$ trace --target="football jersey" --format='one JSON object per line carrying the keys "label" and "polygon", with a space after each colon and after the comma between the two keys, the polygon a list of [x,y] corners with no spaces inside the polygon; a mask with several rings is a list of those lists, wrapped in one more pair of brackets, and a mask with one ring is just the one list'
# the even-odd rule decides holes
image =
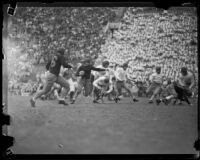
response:
{"label": "football jersey", "polygon": [[84,74],[83,76],[82,74],[82,78],[89,79],[90,79],[92,69],[94,71],[105,71],[105,69],[99,68],[97,68],[91,65],[85,66],[83,65],[79,67],[76,73],[76,76],[79,76],[79,72],[82,71],[86,72]]}
{"label": "football jersey", "polygon": [[53,56],[50,62],[49,68],[49,72],[57,76],[59,75],[61,66],[65,67],[66,68],[71,68],[71,66],[66,63],[65,60],[64,56],[60,55],[61,54],[57,54]]}
{"label": "football jersey", "polygon": [[186,87],[188,87],[193,83],[194,79],[193,74],[191,72],[187,72],[189,73],[185,76],[181,75],[179,80],[180,80],[182,84]]}
{"label": "football jersey", "polygon": [[119,66],[116,70],[115,75],[116,79],[120,81],[125,81],[126,79],[126,71],[124,71],[124,69],[120,67]]}
{"label": "football jersey", "polygon": [[162,74],[154,73],[151,75],[151,81],[159,84],[162,84],[163,77]]}

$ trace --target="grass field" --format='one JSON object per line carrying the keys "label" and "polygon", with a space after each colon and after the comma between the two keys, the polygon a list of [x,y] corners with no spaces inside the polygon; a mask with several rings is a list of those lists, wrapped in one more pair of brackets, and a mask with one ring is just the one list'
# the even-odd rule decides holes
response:
{"label": "grass field", "polygon": [[15,154],[100,154],[169,154],[192,154],[196,153],[193,145],[197,137],[197,107],[196,100],[193,100],[194,106],[188,106],[186,103],[182,105],[170,105],[166,106],[162,104],[158,106],[155,104],[148,104],[148,99],[142,98],[138,99],[141,101],[134,103],[127,98],[125,98],[117,104],[113,102],[105,101],[104,104],[95,104],[91,103],[92,99],[89,100],[83,97],[80,97],[75,104],[66,106],[57,104],[57,101],[44,101],[38,100],[36,109],[31,109],[29,102],[30,97],[13,96],[9,96],[8,101],[8,112],[12,118],[12,122],[8,129],[10,135],[15,136],[15,145],[11,148]]}

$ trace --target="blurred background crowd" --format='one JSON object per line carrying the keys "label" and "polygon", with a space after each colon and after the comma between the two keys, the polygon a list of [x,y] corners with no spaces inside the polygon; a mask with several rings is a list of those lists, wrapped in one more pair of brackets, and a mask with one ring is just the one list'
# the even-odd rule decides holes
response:
{"label": "blurred background crowd", "polygon": [[171,8],[165,11],[154,8],[145,7],[141,8],[130,7],[126,8],[123,16],[120,20],[120,28],[114,31],[112,36],[110,31],[105,32],[106,25],[114,19],[117,9],[116,7],[96,7],[86,8],[82,7],[54,8],[37,8],[26,7],[22,8],[18,8],[15,16],[9,22],[8,28],[9,32],[8,51],[7,58],[8,62],[9,84],[9,90],[13,91],[17,94],[24,95],[29,94],[37,89],[37,77],[41,77],[44,75],[45,65],[49,59],[59,47],[64,47],[69,54],[68,60],[75,65],[84,58],[89,57],[93,60],[96,66],[106,59],[111,63],[120,65],[127,62],[129,66],[128,73],[133,80],[145,82],[148,79],[155,66],[161,66],[162,73],[173,80],[177,80],[181,67],[185,66],[194,74],[197,86],[198,79],[197,56],[197,16],[195,8]]}

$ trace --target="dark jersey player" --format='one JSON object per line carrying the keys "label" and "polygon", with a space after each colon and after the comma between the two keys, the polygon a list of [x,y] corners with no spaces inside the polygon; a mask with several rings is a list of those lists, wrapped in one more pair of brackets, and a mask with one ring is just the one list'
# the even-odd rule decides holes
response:
{"label": "dark jersey player", "polygon": [[[45,83],[43,89],[35,94],[35,96],[30,100],[32,108],[33,107],[35,107],[35,101],[43,95],[47,94],[51,89],[54,83],[58,83],[59,84],[63,87],[67,89],[69,89],[69,85],[68,83],[63,77],[59,76],[61,66],[63,66],[65,68],[72,68],[72,66],[68,64],[65,60],[64,55],[65,50],[64,49],[60,49],[52,58],[48,63],[46,66],[46,68],[48,71],[46,75]],[[64,97],[63,100],[64,102]],[[65,102],[64,104],[66,104]]]}
{"label": "dark jersey player", "polygon": [[78,69],[76,73],[76,75],[78,78],[78,85],[77,90],[74,95],[73,99],[71,103],[74,103],[76,99],[81,92],[83,87],[84,87],[85,93],[85,97],[88,97],[90,92],[91,81],[90,76],[91,78],[91,73],[92,69],[94,71],[105,71],[105,69],[99,68],[97,68],[92,65],[91,66],[90,59],[85,59],[87,60],[84,60],[82,64]]}

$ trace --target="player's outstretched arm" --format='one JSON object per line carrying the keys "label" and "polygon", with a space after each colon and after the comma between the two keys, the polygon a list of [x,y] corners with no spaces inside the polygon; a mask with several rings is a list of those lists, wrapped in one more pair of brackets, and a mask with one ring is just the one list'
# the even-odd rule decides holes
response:
{"label": "player's outstretched arm", "polygon": [[101,68],[97,68],[93,66],[92,65],[91,70],[98,71],[106,71],[106,69]]}
{"label": "player's outstretched arm", "polygon": [[72,65],[68,64],[69,63],[64,62],[63,66],[66,68],[72,68]]}
{"label": "player's outstretched arm", "polygon": [[69,63],[67,63],[65,58],[61,56],[59,57],[61,62],[61,63],[64,68],[72,68],[72,64],[71,66]]}

